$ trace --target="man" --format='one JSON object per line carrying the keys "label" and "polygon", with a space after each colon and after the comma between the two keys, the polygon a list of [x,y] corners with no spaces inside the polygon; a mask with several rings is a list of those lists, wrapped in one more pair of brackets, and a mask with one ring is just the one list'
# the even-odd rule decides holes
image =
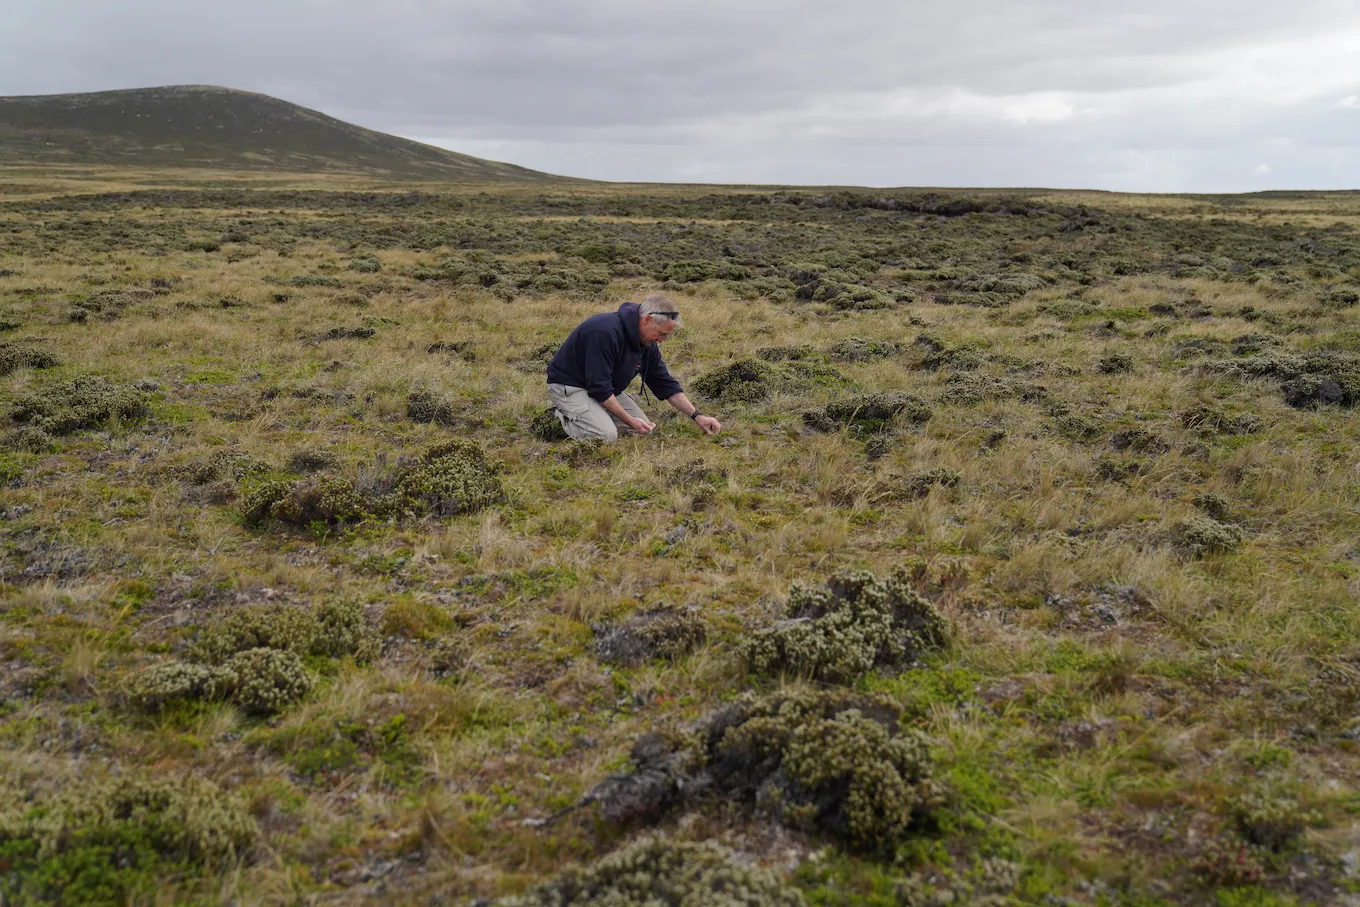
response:
{"label": "man", "polygon": [[658,348],[677,327],[679,314],[674,300],[653,293],[641,303],[624,303],[616,311],[591,316],[575,328],[548,364],[546,374],[549,397],[568,436],[577,440],[599,439],[613,443],[621,430],[641,435],[651,433],[655,426],[625,391],[635,377],[641,375],[644,385],[659,399],[664,399],[676,410],[692,419],[706,435],[716,434],[722,426],[714,417],[704,415],[691,403],[666,368]]}

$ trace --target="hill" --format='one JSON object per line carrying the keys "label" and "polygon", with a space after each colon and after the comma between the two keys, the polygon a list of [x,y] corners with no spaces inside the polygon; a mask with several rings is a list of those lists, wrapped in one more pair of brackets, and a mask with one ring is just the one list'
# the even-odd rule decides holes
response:
{"label": "hill", "polygon": [[353,125],[310,109],[265,95],[211,86],[176,86],[77,94],[0,97],[0,164],[34,163],[119,164],[307,172],[366,172],[390,177],[471,180],[554,180],[549,174],[469,156]]}

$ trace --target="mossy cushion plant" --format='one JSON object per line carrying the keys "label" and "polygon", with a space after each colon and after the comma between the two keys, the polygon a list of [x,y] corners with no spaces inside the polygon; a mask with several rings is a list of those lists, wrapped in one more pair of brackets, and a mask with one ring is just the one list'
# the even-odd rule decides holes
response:
{"label": "mossy cushion plant", "polygon": [[353,524],[369,519],[403,519],[477,512],[503,499],[504,493],[494,465],[475,442],[458,439],[439,444],[417,457],[399,464],[391,475],[383,477],[362,489],[350,478],[327,473],[296,480],[272,479],[258,484],[244,496],[242,517],[248,525],[261,526],[273,521],[294,526]]}
{"label": "mossy cushion plant", "polygon": [[82,429],[100,426],[112,419],[127,421],[145,417],[150,412],[145,394],[131,387],[117,385],[100,375],[83,375],[19,396],[10,415],[15,421],[35,426],[55,435],[64,435]]}
{"label": "mossy cushion plant", "polygon": [[126,777],[70,784],[55,794],[34,796],[18,789],[0,789],[0,864],[7,870],[0,874],[0,900],[8,904],[103,905],[114,907],[146,898],[173,877],[223,870],[248,856],[259,832],[243,801],[207,781],[193,777],[153,779],[134,774]]}
{"label": "mossy cushion plant", "polygon": [[806,903],[798,891],[781,883],[773,873],[742,863],[732,851],[714,842],[681,842],[659,837],[644,837],[580,870],[569,871],[523,895],[503,899],[495,903],[499,907],[683,907],[801,907]]}
{"label": "mossy cushion plant", "polygon": [[703,720],[695,729],[670,737],[655,732],[639,738],[632,751],[633,771],[608,778],[593,788],[586,801],[597,803],[605,819],[621,824],[654,821],[671,812],[717,798],[744,804],[758,814],[795,828],[831,838],[852,850],[891,854],[946,801],[944,790],[934,779],[927,738],[918,730],[902,728],[900,708],[888,698],[822,690],[793,690],[761,697],[749,694]]}
{"label": "mossy cushion plant", "polygon": [[898,571],[882,582],[866,571],[849,571],[836,575],[821,590],[801,584],[792,585],[785,608],[786,619],[749,637],[740,649],[752,673],[767,675],[783,673],[830,683],[848,683],[875,668],[903,667],[924,652],[943,645],[947,637],[946,623],[937,610],[914,590],[904,572]]}

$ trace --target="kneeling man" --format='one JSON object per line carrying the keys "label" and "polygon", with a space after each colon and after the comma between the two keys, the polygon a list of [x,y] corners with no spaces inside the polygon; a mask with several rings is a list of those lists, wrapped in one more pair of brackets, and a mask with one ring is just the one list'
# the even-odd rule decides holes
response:
{"label": "kneeling man", "polygon": [[600,439],[612,443],[621,431],[647,435],[655,426],[625,391],[639,374],[644,384],[658,399],[664,399],[676,410],[692,419],[705,434],[716,434],[722,426],[714,417],[704,415],[689,401],[676,380],[669,373],[658,348],[677,327],[679,314],[676,304],[668,297],[652,294],[641,303],[624,303],[616,311],[591,316],[575,328],[550,361],[546,373],[549,397],[568,436],[577,440]]}

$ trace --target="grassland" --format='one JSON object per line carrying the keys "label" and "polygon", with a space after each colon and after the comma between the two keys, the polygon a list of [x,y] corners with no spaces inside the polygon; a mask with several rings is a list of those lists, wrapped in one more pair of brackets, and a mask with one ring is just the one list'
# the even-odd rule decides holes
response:
{"label": "grassland", "polygon": [[[1360,198],[1348,194],[1228,197],[620,186],[391,186],[275,176],[27,169],[0,175],[0,890],[9,903],[458,904],[515,897],[575,866],[596,867],[516,903],[586,903],[563,894],[684,853],[678,888],[737,878],[750,899],[691,903],[1261,905],[1347,903],[1358,889],[1360,430]],[[540,438],[544,357],[580,318],[660,288],[679,299],[686,324],[664,348],[672,370],[726,429],[708,439],[650,400],[659,434],[602,448]]]}

